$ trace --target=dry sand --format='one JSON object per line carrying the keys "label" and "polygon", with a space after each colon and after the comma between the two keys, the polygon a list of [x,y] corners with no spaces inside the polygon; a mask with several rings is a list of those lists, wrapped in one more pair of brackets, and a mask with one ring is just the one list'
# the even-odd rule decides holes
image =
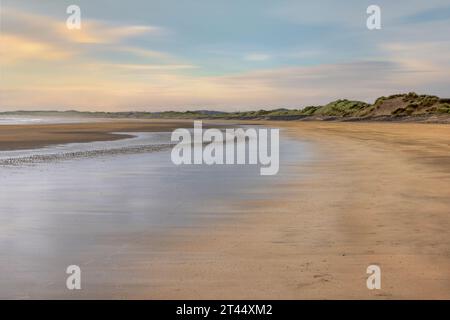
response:
{"label": "dry sand", "polygon": [[[292,167],[294,182],[280,183],[275,193],[277,199],[231,204],[235,210],[242,213],[236,219],[196,230],[186,229],[159,239],[162,244],[157,259],[146,259],[144,254],[138,262],[142,267],[134,290],[124,287],[117,297],[125,298],[236,299],[316,299],[320,298],[434,299],[450,299],[450,125],[429,124],[295,122],[270,122],[272,126],[285,128],[288,134],[311,142],[314,147],[314,157],[311,161]],[[22,126],[0,127],[0,148],[8,148],[66,142],[62,137],[82,141],[94,138],[111,139],[109,131],[141,131],[149,125],[126,122],[116,122],[112,124],[53,125],[39,126],[39,135],[31,134]],[[382,271],[382,289],[369,291],[366,287],[366,267],[371,264],[378,264]],[[134,239],[145,247],[150,239],[141,237]]]}

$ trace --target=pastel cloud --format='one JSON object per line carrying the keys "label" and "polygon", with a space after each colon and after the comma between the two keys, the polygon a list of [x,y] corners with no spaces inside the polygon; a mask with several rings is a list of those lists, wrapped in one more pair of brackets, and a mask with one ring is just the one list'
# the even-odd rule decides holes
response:
{"label": "pastel cloud", "polygon": [[[162,27],[141,25],[118,25],[96,20],[83,19],[81,29],[67,29],[64,19],[57,19],[47,16],[29,13],[8,7],[2,9],[2,31],[1,36],[4,44],[1,48],[2,58],[2,65],[12,61],[16,62],[21,59],[44,60],[72,57],[81,54],[89,55],[103,48],[107,50],[120,51],[144,57],[162,58],[167,56],[163,53],[123,44],[124,40],[140,36],[162,36],[167,32]],[[71,59],[71,63],[77,62]]]}
{"label": "pastel cloud", "polygon": [[[446,92],[443,87],[436,86],[435,92],[428,89],[434,84],[449,84],[450,64],[444,53],[445,44],[435,43],[432,50],[442,54],[425,59],[427,48],[416,52],[417,63],[415,59],[407,60],[403,59],[404,54],[413,48],[408,44],[387,45],[384,49],[391,60],[362,61],[347,63],[300,67],[291,67],[263,70],[239,74],[222,76],[197,77],[179,74],[175,67],[169,74],[167,68],[148,68],[137,66],[117,66],[121,68],[130,69],[139,68],[139,74],[134,71],[128,75],[108,68],[101,72],[102,78],[91,79],[82,86],[69,86],[51,94],[52,85],[37,86],[27,94],[43,104],[68,105],[86,109],[93,108],[98,109],[107,106],[116,110],[126,105],[135,110],[156,110],[194,108],[204,106],[217,109],[240,110],[265,107],[299,107],[312,104],[324,103],[339,98],[370,100],[382,95],[413,90],[424,91],[444,96]],[[20,101],[22,93],[2,92],[2,98],[11,101]],[[52,99],[38,100],[48,94]],[[83,91],[82,100],[77,97]],[[190,66],[179,66],[182,69]],[[99,87],[96,83],[105,84]]]}
{"label": "pastel cloud", "polygon": [[0,40],[2,44],[0,48],[0,60],[2,65],[16,63],[22,60],[35,60],[36,58],[51,61],[63,59],[66,59],[72,54],[63,48],[53,45],[54,44],[36,41],[21,36],[11,35],[4,33],[0,33]]}
{"label": "pastel cloud", "polygon": [[147,34],[156,35],[160,35],[164,33],[162,28],[151,26],[115,26],[99,21],[84,21],[80,30],[74,29],[70,30],[65,27],[65,25],[58,24],[57,31],[61,36],[71,41],[79,43],[95,43],[99,44],[108,43],[117,43],[124,39]]}
{"label": "pastel cloud", "polygon": [[244,59],[248,61],[265,61],[269,59],[270,59],[270,55],[261,53],[253,53],[245,56]]}
{"label": "pastel cloud", "polygon": [[[239,26],[236,21],[225,20],[216,25],[217,15],[206,20],[211,31],[195,19],[197,11],[174,12],[168,9],[166,16],[178,15],[167,28],[158,25],[158,19],[127,20],[100,18],[83,19],[81,30],[68,30],[65,25],[66,14],[58,18],[33,11],[19,10],[9,6],[2,9],[2,27],[0,53],[0,65],[2,72],[0,95],[0,110],[28,108],[33,109],[134,110],[156,110],[205,108],[231,110],[279,107],[295,107],[324,103],[341,97],[369,101],[381,95],[414,90],[419,92],[449,96],[450,78],[450,36],[445,15],[433,15],[433,7],[443,6],[442,0],[428,2],[415,2],[403,10],[401,4],[382,2],[388,11],[383,11],[384,27],[380,32],[370,32],[364,26],[365,2],[344,7],[335,1],[307,2],[274,2],[263,16],[252,16],[253,12],[238,12],[245,24]],[[216,12],[210,8],[212,16]]]}
{"label": "pastel cloud", "polygon": [[81,29],[67,29],[65,21],[66,16],[62,16],[58,19],[53,17],[31,13],[9,7],[2,8],[2,22],[3,32],[19,34],[25,34],[41,41],[68,42],[72,41],[82,43],[108,43],[119,42],[126,38],[142,35],[149,34],[154,36],[159,35],[164,35],[167,31],[163,28],[158,26],[140,25],[117,25],[103,21],[94,19],[82,19]]}

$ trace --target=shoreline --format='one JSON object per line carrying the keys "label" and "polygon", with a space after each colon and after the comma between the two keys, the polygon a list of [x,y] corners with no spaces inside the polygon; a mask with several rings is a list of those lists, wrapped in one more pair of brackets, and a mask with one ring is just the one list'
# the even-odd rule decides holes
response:
{"label": "shoreline", "polygon": [[[100,141],[113,141],[134,137],[126,132],[153,132],[172,131],[178,128],[192,128],[195,119],[100,119],[103,121],[94,121],[99,119],[92,118],[92,122],[84,122],[41,124],[8,124],[0,125],[0,151],[7,151],[37,149],[60,144],[79,143],[86,143]],[[353,125],[366,125],[369,127],[373,125],[425,126],[429,125],[434,126],[450,126],[448,123],[403,122],[384,121],[382,122],[366,121],[354,121],[294,120],[290,121],[286,120],[279,121],[263,120],[256,120],[252,119],[246,120],[237,119],[231,120],[219,120],[202,119],[204,128],[221,126],[252,125],[275,124],[281,127],[290,127],[305,124],[306,127],[310,125],[320,127],[333,126],[333,124],[346,126],[346,124]]]}
{"label": "shoreline", "polygon": [[[139,285],[124,286],[111,292],[97,293],[97,297],[148,299],[450,299],[450,199],[450,126],[435,124],[385,123],[294,122],[246,121],[241,123],[285,128],[286,135],[312,143],[314,158],[291,167],[293,178],[276,185],[276,191],[266,190],[267,194],[277,197],[263,200],[250,200],[231,204],[235,213],[233,217],[217,224],[199,228],[186,227],[155,238],[143,235],[128,235],[128,240],[141,245],[146,252],[153,241],[164,244],[157,250],[158,259],[140,260],[137,272],[142,278]],[[10,132],[28,131],[17,137],[24,147],[28,143],[39,146],[43,143],[39,139],[28,141],[36,129],[41,131],[40,139],[51,133],[59,133],[59,138],[49,141],[48,145],[80,137],[87,142],[94,138],[112,139],[110,131],[144,130],[153,131],[174,129],[181,125],[192,126],[192,122],[158,121],[92,123],[55,125],[21,125]],[[372,264],[380,265],[382,272],[382,289],[370,291],[366,287],[366,267]],[[204,122],[224,125],[225,120]]]}

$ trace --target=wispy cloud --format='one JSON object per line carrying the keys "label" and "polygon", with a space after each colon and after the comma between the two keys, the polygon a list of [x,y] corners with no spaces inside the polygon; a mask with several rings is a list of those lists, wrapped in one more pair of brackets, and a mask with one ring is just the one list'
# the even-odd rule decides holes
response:
{"label": "wispy cloud", "polygon": [[261,53],[253,53],[244,56],[244,59],[248,61],[265,61],[270,59],[270,55]]}
{"label": "wispy cloud", "polygon": [[71,42],[80,43],[117,43],[127,38],[143,35],[161,36],[167,34],[168,31],[161,27],[148,25],[119,25],[95,19],[82,19],[81,29],[68,29],[66,26],[64,16],[59,19],[53,17],[27,12],[10,7],[2,7],[2,32],[10,33],[32,37],[41,41],[65,43]]}
{"label": "wispy cloud", "polygon": [[175,70],[180,70],[193,69],[198,68],[194,65],[184,64],[108,64],[104,65],[100,65],[100,66],[110,68],[116,68],[125,70],[140,71],[155,71],[162,70],[166,71]]}
{"label": "wispy cloud", "polygon": [[420,23],[434,21],[450,20],[450,6],[446,5],[448,6],[444,6],[433,8],[428,9],[421,11],[402,17],[402,21],[409,23]]}
{"label": "wispy cloud", "polygon": [[423,1],[419,0],[403,0],[397,1],[379,0],[374,3],[369,1],[353,0],[349,0],[345,2],[330,0],[302,1],[291,0],[293,1],[284,1],[276,6],[270,6],[267,10],[267,14],[290,22],[295,24],[321,26],[331,26],[335,28],[343,28],[359,26],[364,26],[367,17],[366,8],[373,3],[381,7],[382,13],[382,18],[385,23],[389,23],[401,20],[415,22],[426,20],[439,20],[448,17],[448,0],[442,0]]}
{"label": "wispy cloud", "polygon": [[[427,62],[420,58],[421,64],[403,60],[402,55],[412,47],[389,46],[384,49],[390,54],[392,59],[388,61],[365,61],[304,67],[290,67],[264,70],[232,75],[209,77],[198,77],[180,74],[175,71],[169,74],[163,65],[160,73],[152,67],[138,66],[118,66],[119,68],[132,69],[132,73],[128,75],[109,68],[101,73],[103,78],[90,79],[95,83],[103,83],[103,87],[93,86],[87,81],[83,86],[75,85],[68,86],[55,92],[50,84],[36,86],[31,90],[27,91],[27,95],[46,105],[69,105],[81,108],[101,108],[108,104],[111,108],[129,108],[145,110],[155,110],[189,108],[202,106],[216,109],[239,110],[256,108],[287,107],[299,107],[307,105],[325,103],[335,99],[345,98],[369,101],[386,94],[415,90],[423,92],[445,95],[445,88],[438,84],[449,84],[449,64],[438,66],[433,63],[434,56]],[[22,92],[4,92],[0,95],[6,101],[22,102],[24,96]],[[144,73],[146,81],[141,81],[134,69],[150,71]],[[445,56],[435,58],[445,61]],[[80,99],[79,92],[85,92]],[[189,66],[178,66],[182,69]],[[438,45],[432,49],[440,49]],[[430,91],[430,87],[436,88]],[[108,95],[106,99],[101,98]]]}
{"label": "wispy cloud", "polygon": [[166,30],[158,26],[135,25],[117,25],[97,20],[83,19],[81,30],[74,29],[70,30],[66,27],[65,20],[18,10],[10,7],[2,8],[2,30],[1,35],[3,44],[0,49],[1,53],[1,63],[5,65],[12,63],[41,60],[46,61],[53,59],[71,58],[70,63],[77,63],[77,57],[89,57],[94,58],[96,52],[103,50],[121,51],[129,54],[162,59],[168,56],[164,53],[132,46],[123,42],[128,39],[141,36],[151,36],[156,37],[166,35]]}
{"label": "wispy cloud", "polygon": [[2,44],[0,47],[0,63],[4,66],[10,64],[15,64],[24,60],[31,60],[33,61],[43,59],[41,60],[51,61],[65,59],[69,58],[72,53],[64,48],[48,43],[33,40],[25,37],[0,33],[0,40]]}
{"label": "wispy cloud", "polygon": [[450,95],[450,37],[447,13],[448,0],[412,1],[379,1],[382,11],[382,30],[371,32],[365,26],[367,1],[353,0],[344,3],[330,0],[306,1],[269,1],[263,6],[257,1],[250,0],[243,6],[224,5],[220,2],[200,1],[203,11],[177,2],[177,7],[170,0],[158,3],[158,10],[149,10],[157,6],[153,1],[129,0],[129,11],[123,13],[119,7],[100,8],[97,2],[79,0],[82,10],[89,8],[90,15],[82,15],[82,30],[67,30],[65,23],[67,16],[62,9],[59,18],[51,9],[47,14],[43,8],[53,8],[55,4],[47,2],[41,6],[24,6],[19,10],[11,0],[3,7],[0,58],[1,75],[0,108],[67,108],[126,110],[130,109],[153,110],[197,108],[209,108],[230,110],[277,107],[296,107],[327,102],[342,97],[370,101],[380,95],[412,90],[444,96]]}

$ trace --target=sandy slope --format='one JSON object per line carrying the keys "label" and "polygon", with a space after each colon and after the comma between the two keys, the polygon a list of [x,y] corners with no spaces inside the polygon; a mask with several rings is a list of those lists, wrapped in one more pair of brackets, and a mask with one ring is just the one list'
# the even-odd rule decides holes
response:
{"label": "sandy slope", "polygon": [[[223,226],[218,226],[196,232],[178,233],[179,241],[164,252],[158,262],[151,265],[148,270],[157,281],[151,290],[136,291],[129,296],[144,298],[286,298],[291,299],[308,298],[406,298],[433,299],[450,298],[450,125],[365,123],[324,123],[284,122],[271,125],[285,127],[291,134],[315,143],[315,160],[296,168],[296,183],[278,186],[283,196],[275,201],[241,204],[242,218]],[[371,264],[378,264],[382,270],[382,290],[369,291],[366,287],[366,267]]]}

